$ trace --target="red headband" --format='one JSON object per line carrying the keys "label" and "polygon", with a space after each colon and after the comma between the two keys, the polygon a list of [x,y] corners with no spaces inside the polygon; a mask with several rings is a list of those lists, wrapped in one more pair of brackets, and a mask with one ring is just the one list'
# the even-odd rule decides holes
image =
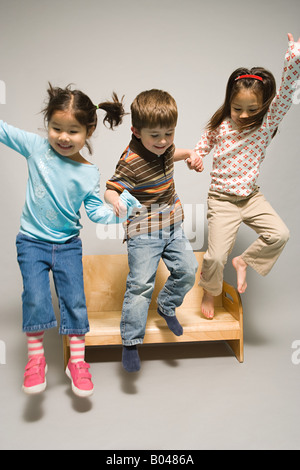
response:
{"label": "red headband", "polygon": [[238,80],[244,78],[251,78],[256,79],[262,81],[263,81],[262,77],[256,75],[252,75],[250,74],[248,75],[243,75],[239,76],[234,80]]}

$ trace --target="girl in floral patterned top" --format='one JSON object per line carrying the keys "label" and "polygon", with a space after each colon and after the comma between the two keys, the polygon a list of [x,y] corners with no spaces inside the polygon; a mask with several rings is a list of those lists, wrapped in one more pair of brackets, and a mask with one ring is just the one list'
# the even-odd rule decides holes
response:
{"label": "girl in floral patterned top", "polygon": [[274,265],[289,238],[289,230],[261,193],[256,183],[259,175],[260,166],[265,156],[266,149],[275,135],[280,123],[292,104],[295,85],[300,73],[300,39],[295,43],[292,35],[288,34],[289,46],[286,54],[281,84],[277,94],[275,80],[271,72],[259,66],[251,69],[239,68],[232,73],[228,81],[224,103],[211,118],[204,134],[196,146],[195,151],[201,157],[206,156],[214,147],[213,165],[210,188],[208,196],[208,248],[204,257],[200,284],[204,290],[202,305],[202,312],[206,318],[214,318],[214,296],[219,295],[222,289],[224,267],[234,244],[239,226],[243,222],[255,230],[259,237],[243,254],[234,258],[232,262],[237,272],[237,287],[240,294],[246,291],[246,272],[248,265],[262,275],[266,275]]}

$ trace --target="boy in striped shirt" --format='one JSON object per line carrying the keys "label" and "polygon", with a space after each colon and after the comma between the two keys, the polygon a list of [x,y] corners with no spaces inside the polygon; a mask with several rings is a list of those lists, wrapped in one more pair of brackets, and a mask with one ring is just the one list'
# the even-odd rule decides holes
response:
{"label": "boy in striped shirt", "polygon": [[137,346],[143,342],[149,306],[153,291],[158,263],[162,257],[171,274],[157,298],[157,311],[165,320],[171,331],[178,336],[183,335],[183,330],[175,315],[175,309],[181,305],[186,294],[194,286],[197,263],[191,247],[181,227],[184,217],[182,205],[176,193],[173,176],[174,170],[174,161],[185,160],[191,170],[202,171],[202,160],[192,150],[176,149],[173,143],[178,114],[175,100],[166,92],[159,90],[151,90],[140,93],[131,104],[132,124],[132,139],[119,160],[114,176],[108,181],[105,196],[106,201],[113,205],[116,215],[122,215],[122,206],[119,195],[126,189],[141,202],[144,208],[131,216],[124,225],[128,252],[129,272],[121,317],[121,334],[123,346],[122,362],[124,369],[131,373],[140,370],[140,362]]}

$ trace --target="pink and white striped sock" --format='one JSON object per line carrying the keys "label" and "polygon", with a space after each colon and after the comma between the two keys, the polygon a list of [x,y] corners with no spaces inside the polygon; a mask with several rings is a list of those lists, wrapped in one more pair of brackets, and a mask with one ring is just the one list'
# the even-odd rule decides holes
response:
{"label": "pink and white striped sock", "polygon": [[71,335],[69,335],[70,349],[70,359],[72,363],[75,363],[80,362],[85,360],[85,335],[81,336]]}
{"label": "pink and white striped sock", "polygon": [[41,332],[26,333],[27,338],[28,354],[28,358],[31,359],[32,357],[39,356],[44,356],[44,350],[43,343],[44,335],[44,331],[39,331]]}

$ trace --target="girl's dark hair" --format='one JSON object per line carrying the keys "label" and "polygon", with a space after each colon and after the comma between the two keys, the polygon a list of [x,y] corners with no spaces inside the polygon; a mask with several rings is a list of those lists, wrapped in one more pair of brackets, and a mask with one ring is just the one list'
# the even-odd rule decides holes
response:
{"label": "girl's dark hair", "polygon": [[[72,111],[76,120],[87,129],[87,134],[97,126],[97,109],[102,109],[106,113],[103,120],[104,125],[108,122],[110,129],[112,129],[122,123],[123,116],[126,114],[123,105],[123,97],[120,102],[116,93],[112,93],[112,101],[103,102],[97,105],[94,105],[88,96],[79,90],[71,90],[71,85],[69,85],[65,88],[53,87],[49,82],[48,95],[48,101],[46,106],[43,110],[45,123],[49,123],[54,112],[59,111]],[[92,152],[90,144],[86,141],[86,145],[91,155]]]}
{"label": "girl's dark hair", "polygon": [[[208,123],[207,129],[212,131],[218,128],[223,120],[231,116],[231,102],[238,92],[242,89],[248,89],[258,95],[262,96],[263,102],[262,108],[259,112],[248,118],[244,119],[240,130],[245,130],[253,128],[259,128],[268,109],[276,93],[276,83],[273,74],[269,71],[261,67],[254,67],[250,69],[244,68],[239,68],[234,71],[229,78],[226,89],[225,100],[223,104],[212,117]],[[252,75],[256,75],[262,78],[262,81],[251,78],[243,78],[236,80],[238,76],[251,74]]]}

